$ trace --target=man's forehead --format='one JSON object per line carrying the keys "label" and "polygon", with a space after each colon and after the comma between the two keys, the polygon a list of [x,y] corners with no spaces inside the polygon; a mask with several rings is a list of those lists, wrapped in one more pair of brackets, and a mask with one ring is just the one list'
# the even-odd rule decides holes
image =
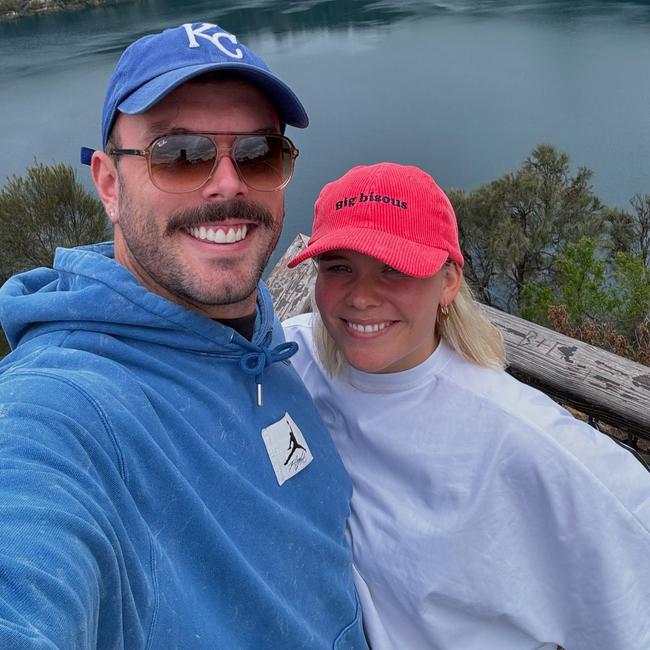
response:
{"label": "man's forehead", "polygon": [[[223,109],[229,113],[238,112],[244,114],[249,119],[259,118],[259,124],[248,130],[263,132],[279,132],[281,125],[277,110],[267,95],[254,84],[243,78],[232,75],[214,75],[208,74],[188,80],[176,88],[148,110],[140,114],[134,115],[119,113],[114,128],[120,128],[120,124],[131,123],[145,129],[148,135],[156,136],[167,132],[172,128],[176,128],[180,131],[195,128],[191,123],[184,124],[183,120],[200,115],[211,118],[217,124]],[[216,130],[220,129],[218,125],[209,130]]]}
{"label": "man's forehead", "polygon": [[205,107],[209,110],[216,110],[227,106],[235,109],[256,112],[266,115],[270,113],[277,117],[278,111],[270,98],[256,85],[245,78],[232,76],[206,75],[193,78],[181,84],[164,97],[142,115],[153,115],[157,112],[164,112],[169,108],[181,110],[183,106],[197,106],[201,108]]}

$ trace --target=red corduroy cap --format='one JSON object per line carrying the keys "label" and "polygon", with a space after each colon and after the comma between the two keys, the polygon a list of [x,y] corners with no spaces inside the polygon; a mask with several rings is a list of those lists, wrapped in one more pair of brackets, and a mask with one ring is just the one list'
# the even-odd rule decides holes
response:
{"label": "red corduroy cap", "polygon": [[331,250],[346,249],[369,255],[406,274],[417,277],[427,277],[437,273],[448,258],[462,266],[464,262],[459,245],[456,217],[449,199],[431,177],[419,168],[384,162],[369,166],[357,166],[323,188],[316,202],[312,235],[306,248],[287,264],[291,268],[303,261]]}

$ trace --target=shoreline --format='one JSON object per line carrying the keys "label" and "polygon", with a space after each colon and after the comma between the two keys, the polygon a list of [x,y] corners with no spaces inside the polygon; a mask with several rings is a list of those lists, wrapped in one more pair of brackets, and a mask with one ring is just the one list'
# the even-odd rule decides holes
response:
{"label": "shoreline", "polygon": [[16,0],[0,0],[0,21],[9,21],[31,16],[66,11],[73,11],[83,9],[88,7],[122,3],[128,0]]}

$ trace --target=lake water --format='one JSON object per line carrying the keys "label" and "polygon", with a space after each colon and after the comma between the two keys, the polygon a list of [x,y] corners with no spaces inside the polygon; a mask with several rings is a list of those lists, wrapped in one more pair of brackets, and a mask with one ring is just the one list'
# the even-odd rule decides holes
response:
{"label": "lake water", "polygon": [[340,0],[212,2],[143,1],[27,18],[0,24],[0,184],[11,174],[21,174],[34,159],[47,163],[62,161],[77,166],[81,180],[90,187],[88,168],[78,164],[79,145],[100,145],[99,119],[105,87],[113,66],[125,46],[139,36],[187,21],[216,22],[263,55],[273,70],[292,86],[307,107],[312,122],[308,130],[289,129],[288,133],[301,151],[295,177],[287,191],[287,218],[281,249],[300,231],[309,232],[313,202],[322,184],[357,164],[389,160],[422,166],[445,187],[473,188],[517,167],[537,143],[550,142],[570,154],[573,163],[594,169],[593,187],[604,202],[624,207],[635,192],[650,193],[650,2],[459,0],[441,2],[397,0]]}

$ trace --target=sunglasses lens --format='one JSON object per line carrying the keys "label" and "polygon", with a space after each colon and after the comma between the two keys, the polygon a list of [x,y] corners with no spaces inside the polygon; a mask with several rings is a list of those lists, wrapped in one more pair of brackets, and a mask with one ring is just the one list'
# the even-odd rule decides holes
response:
{"label": "sunglasses lens", "polygon": [[[172,134],[158,139],[152,144],[149,162],[152,181],[160,190],[179,193],[190,192],[199,188],[207,181],[214,167],[217,154],[217,148],[210,135],[200,134]],[[241,135],[236,137],[231,154],[241,179],[252,189],[267,191],[279,189],[287,183],[292,175],[294,154],[292,146],[286,138],[278,135]]]}
{"label": "sunglasses lens", "polygon": [[172,192],[188,192],[199,188],[208,178],[213,168],[217,151],[211,138],[203,135],[181,134],[172,134],[161,138],[154,142],[151,150],[150,161],[151,178],[156,186],[165,191]]}
{"label": "sunglasses lens", "polygon": [[278,189],[284,186],[291,177],[293,164],[292,148],[290,142],[282,136],[270,135],[247,135],[237,137],[233,152],[233,156],[242,180],[252,189],[267,191]]}

